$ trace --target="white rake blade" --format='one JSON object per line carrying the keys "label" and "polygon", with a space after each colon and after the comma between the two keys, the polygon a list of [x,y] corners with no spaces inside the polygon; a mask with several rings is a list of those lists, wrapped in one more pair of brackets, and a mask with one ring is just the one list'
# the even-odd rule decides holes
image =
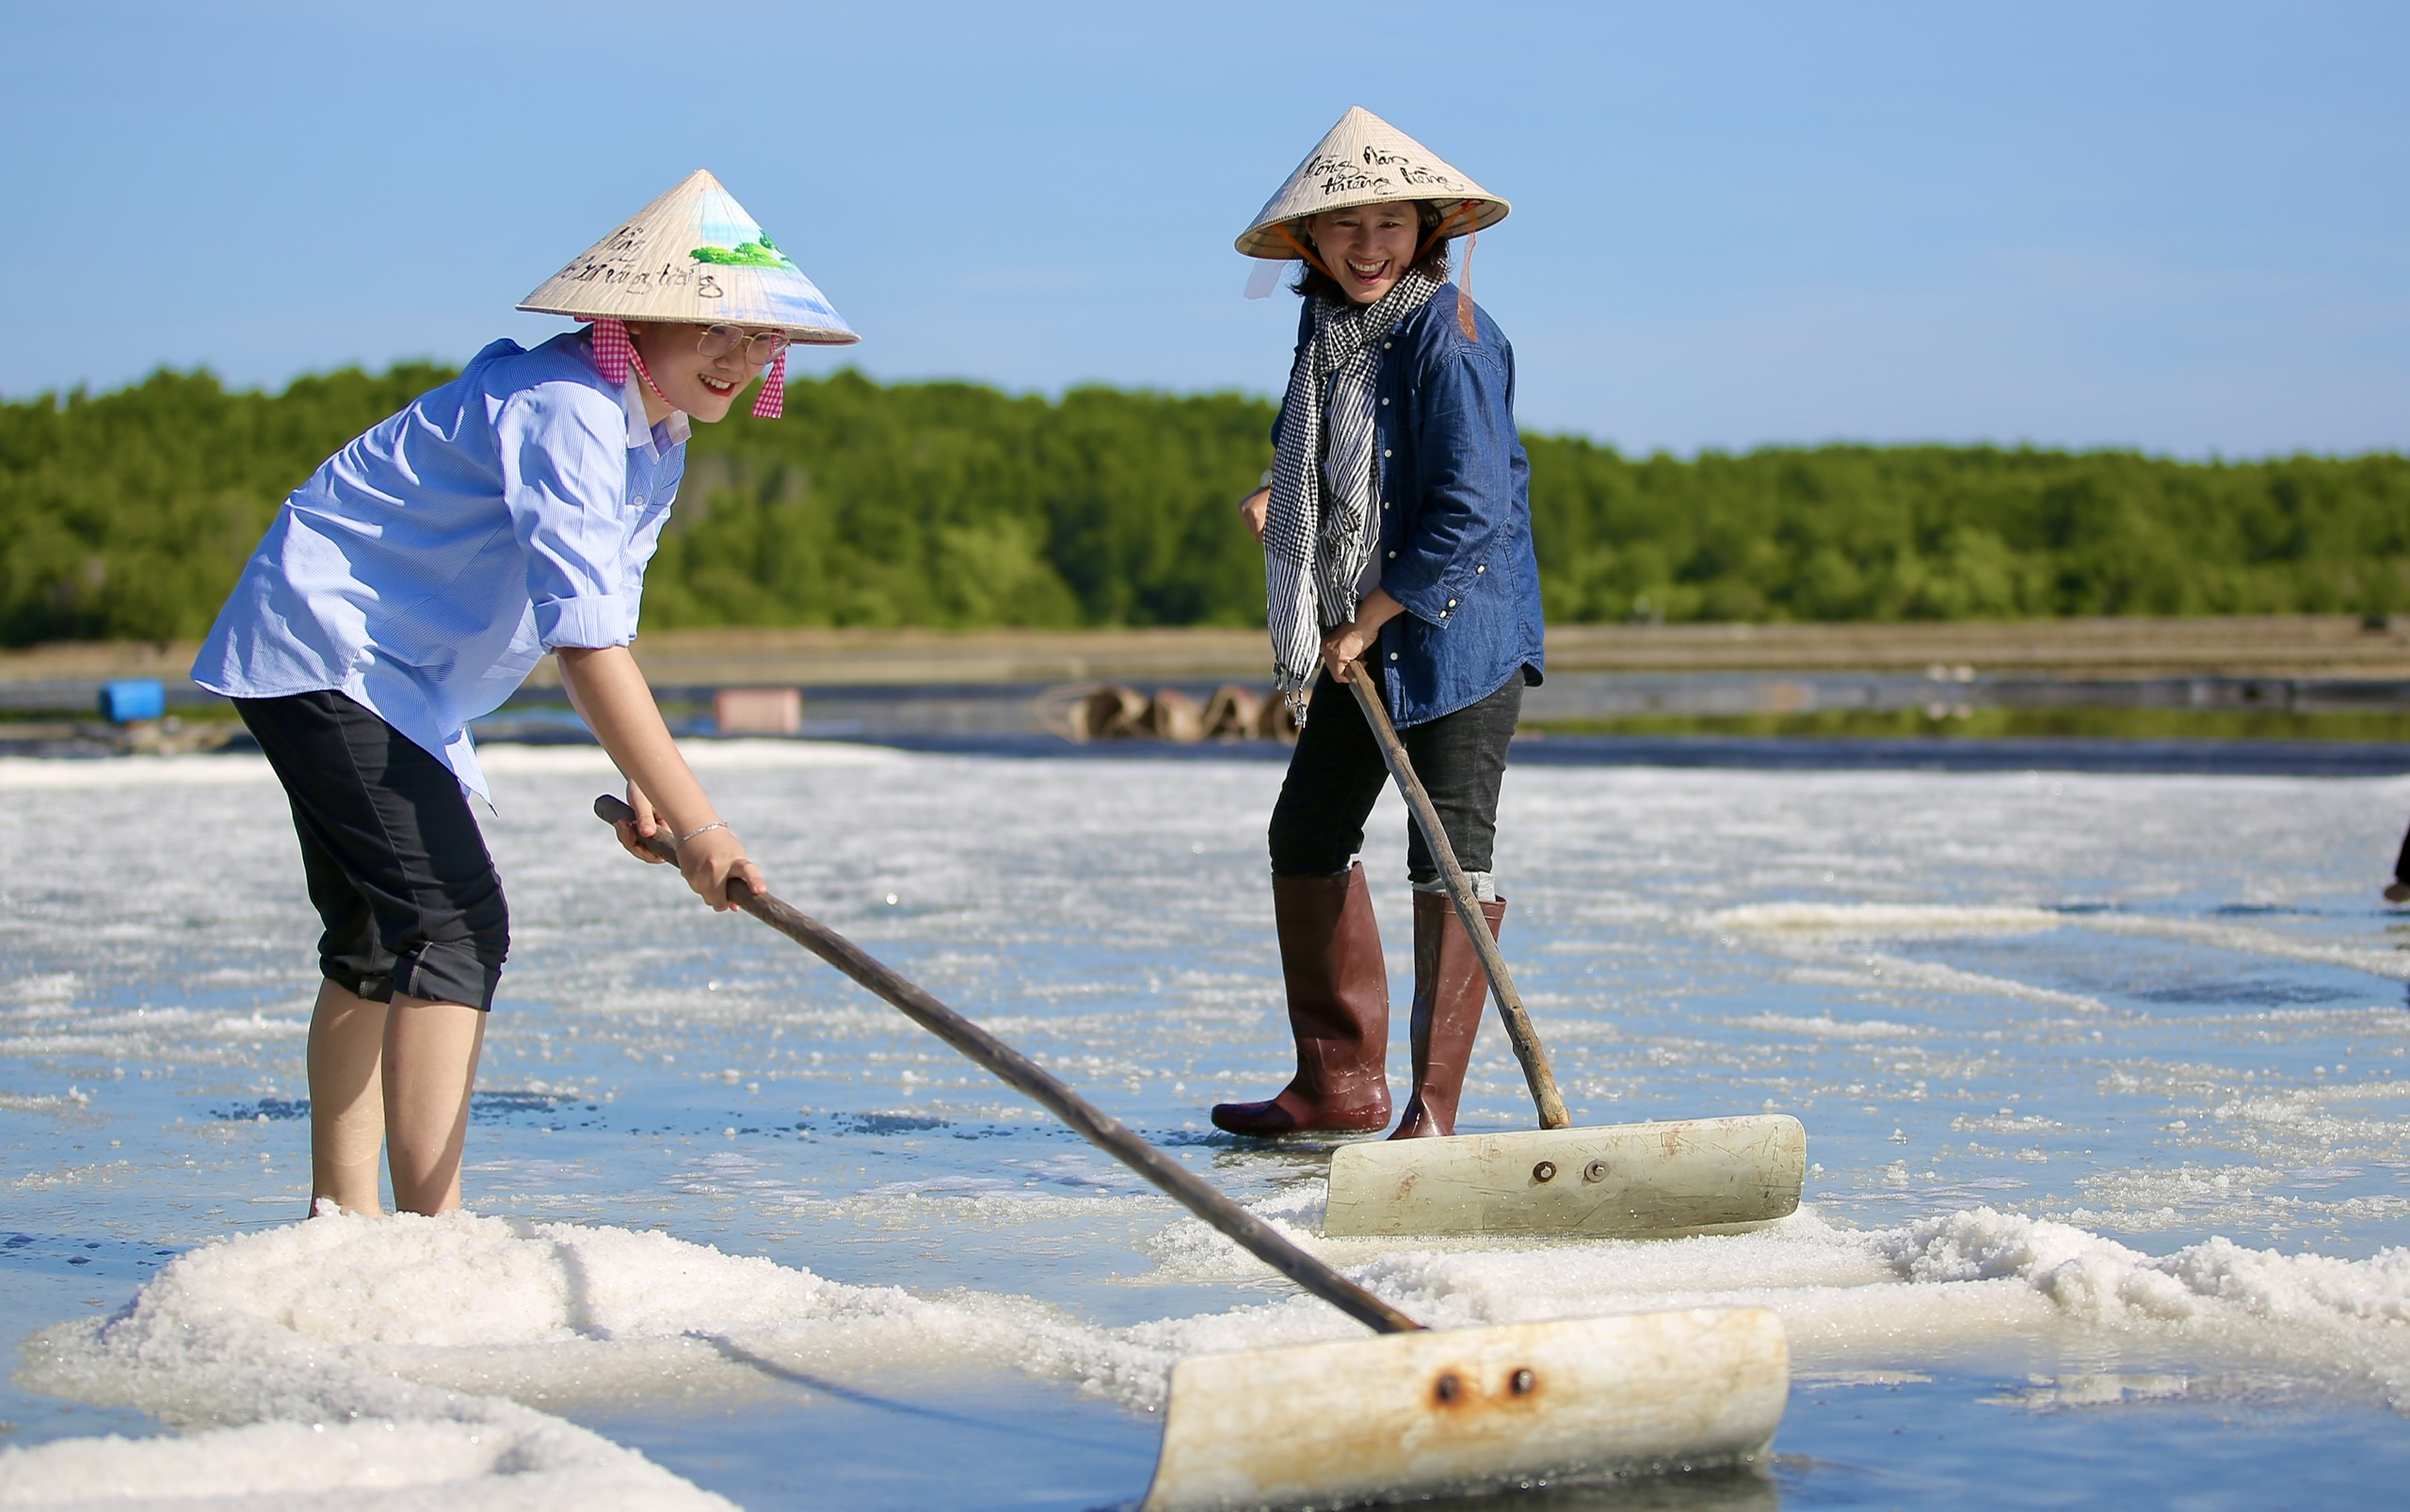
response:
{"label": "white rake blade", "polygon": [[1790,1385],[1787,1342],[1778,1319],[1767,1309],[1690,1311],[1398,1334],[1280,1349],[1193,1358],[1175,1366],[1159,1465],[1140,1512],[1233,1512],[1242,1508],[1366,1505],[1748,1461],[1768,1452]]}
{"label": "white rake blade", "polygon": [[1738,1231],[1784,1217],[1797,1208],[1806,1174],[1806,1134],[1798,1120],[1786,1115],[1758,1116],[1349,1144],[1333,1152],[1324,1232],[1334,1237],[1411,1234],[1508,1234],[1640,1238]]}

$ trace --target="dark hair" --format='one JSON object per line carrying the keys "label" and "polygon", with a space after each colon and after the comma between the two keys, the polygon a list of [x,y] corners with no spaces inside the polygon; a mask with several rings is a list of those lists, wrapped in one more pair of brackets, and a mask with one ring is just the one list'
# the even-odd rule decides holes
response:
{"label": "dark hair", "polygon": [[[1343,304],[1353,302],[1336,280],[1308,261],[1301,261],[1300,272],[1291,288],[1301,296]],[[1435,236],[1408,270],[1420,273],[1438,283],[1448,281],[1450,236]],[[1442,222],[1441,213],[1431,201],[1412,201],[1417,212],[1422,235],[1428,237]],[[1298,240],[1310,246],[1310,240],[1300,226],[1297,231]]]}

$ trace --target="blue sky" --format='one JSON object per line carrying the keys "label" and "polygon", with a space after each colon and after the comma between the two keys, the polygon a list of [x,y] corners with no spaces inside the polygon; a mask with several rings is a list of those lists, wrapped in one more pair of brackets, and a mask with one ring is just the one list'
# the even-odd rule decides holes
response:
{"label": "blue sky", "polygon": [[1691,4],[1291,6],[643,4],[133,4],[88,0],[1,9],[0,394],[121,383],[164,363],[273,387],[302,372],[425,355],[457,362],[497,334],[530,340],[560,327],[510,307],[562,263],[696,166],[711,167],[867,338],[800,369],[853,363],[878,378],[965,378],[1049,394],[1078,382],[1277,393],[1295,316],[1289,296],[1248,304],[1231,238],[1348,104],[1375,109],[1516,204],[1475,256],[1474,287],[1516,344],[1522,421],[1644,451],[1847,440],[2120,445],[2187,456],[2410,449],[2410,8],[2394,4]]}

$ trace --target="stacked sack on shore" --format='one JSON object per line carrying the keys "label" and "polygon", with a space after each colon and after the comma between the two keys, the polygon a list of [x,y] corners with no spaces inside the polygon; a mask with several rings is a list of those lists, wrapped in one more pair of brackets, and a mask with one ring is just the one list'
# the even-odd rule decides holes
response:
{"label": "stacked sack on shore", "polygon": [[1203,703],[1178,689],[1159,689],[1150,697],[1124,685],[1107,684],[1067,690],[1053,698],[1051,723],[1074,743],[1114,740],[1157,740],[1186,744],[1211,740],[1277,740],[1293,744],[1298,727],[1287,702],[1235,684],[1218,686]]}

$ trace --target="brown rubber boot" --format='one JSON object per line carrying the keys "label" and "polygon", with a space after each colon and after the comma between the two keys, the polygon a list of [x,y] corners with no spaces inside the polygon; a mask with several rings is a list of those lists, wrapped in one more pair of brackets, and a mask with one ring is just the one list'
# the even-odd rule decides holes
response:
{"label": "brown rubber boot", "polygon": [[1334,877],[1274,877],[1273,890],[1289,1015],[1297,1048],[1298,1070],[1288,1086],[1269,1102],[1215,1104],[1210,1112],[1214,1126],[1234,1134],[1266,1136],[1310,1132],[1371,1133],[1387,1125],[1390,1105],[1385,1069],[1389,1016],[1387,977],[1368,886],[1359,863]]}
{"label": "brown rubber boot", "polygon": [[[1417,891],[1413,895],[1416,983],[1410,1028],[1414,1091],[1391,1139],[1453,1134],[1457,1104],[1472,1047],[1483,1019],[1490,986],[1479,957],[1459,919],[1453,900],[1446,894]],[[1502,930],[1506,901],[1500,899],[1480,904],[1493,940]]]}

